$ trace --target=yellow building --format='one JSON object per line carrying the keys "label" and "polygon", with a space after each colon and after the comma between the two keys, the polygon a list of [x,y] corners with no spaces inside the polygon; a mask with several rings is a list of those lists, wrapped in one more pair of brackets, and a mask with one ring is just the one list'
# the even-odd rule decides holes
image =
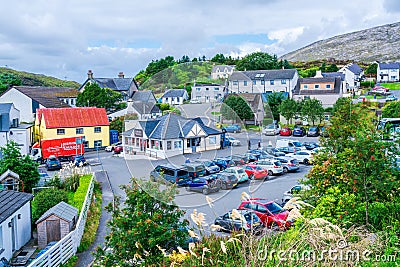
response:
{"label": "yellow building", "polygon": [[36,141],[51,139],[57,139],[71,137],[84,137],[85,141],[85,148],[101,148],[109,145],[109,122],[105,108],[85,107],[80,107],[78,108],[43,108],[37,110],[37,116],[35,122],[35,137]]}

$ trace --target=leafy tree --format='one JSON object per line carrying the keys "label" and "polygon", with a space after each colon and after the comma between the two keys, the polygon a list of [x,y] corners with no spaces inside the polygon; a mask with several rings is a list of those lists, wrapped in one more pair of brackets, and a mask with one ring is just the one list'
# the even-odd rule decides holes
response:
{"label": "leafy tree", "polygon": [[280,117],[279,119],[280,114],[279,111],[279,107],[286,97],[285,96],[282,92],[274,92],[272,93],[267,95],[267,101],[274,118],[274,120],[279,121]]}
{"label": "leafy tree", "polygon": [[299,70],[299,76],[303,78],[314,77],[316,74],[317,69],[318,71],[318,67],[313,67],[311,68],[306,69],[302,70]]}
{"label": "leafy tree", "polygon": [[326,72],[326,62],[323,62],[320,67],[319,70],[322,72]]}
{"label": "leafy tree", "polygon": [[321,101],[317,99],[311,98],[313,99],[308,98],[310,99],[305,99],[303,103],[302,104],[301,113],[304,118],[307,118],[307,120],[312,122],[312,126],[313,124],[314,126],[317,119],[322,120],[323,114],[324,114],[324,110]]}
{"label": "leafy tree", "polygon": [[120,133],[122,133],[124,128],[124,116],[119,116],[121,117],[114,118],[110,123],[110,130],[116,130]]}
{"label": "leafy tree", "polygon": [[211,62],[217,62],[215,63],[225,64],[226,60],[225,56],[221,53],[220,54],[216,54],[212,59],[211,57]]}
{"label": "leafy tree", "polygon": [[374,76],[378,73],[377,72],[378,64],[376,63],[372,63],[374,64],[369,65],[366,69],[364,73],[367,75]]}
{"label": "leafy tree", "polygon": [[32,214],[33,220],[33,222],[36,222],[46,211],[59,203],[63,201],[67,203],[68,201],[68,196],[66,191],[57,188],[54,188],[50,189],[44,189],[39,192],[35,195],[34,202],[33,200],[32,205],[34,213]]}
{"label": "leafy tree", "polygon": [[400,101],[393,101],[388,103],[383,107],[382,112],[382,117],[387,118],[400,118]]}
{"label": "leafy tree", "polygon": [[293,67],[286,59],[284,60],[280,60],[278,63],[278,68],[281,69],[292,69]]}
{"label": "leafy tree", "polygon": [[328,72],[337,72],[339,69],[336,64],[332,64],[330,65],[326,68],[327,73]]}
{"label": "leafy tree", "polygon": [[22,84],[21,79],[17,76],[11,73],[4,72],[0,72],[0,95],[4,92],[10,87],[13,86],[17,86]]}
{"label": "leafy tree", "polygon": [[272,56],[267,53],[261,52],[254,52],[254,53],[247,55],[240,60],[236,65],[236,69],[241,71],[246,70],[262,70],[277,69],[278,67],[278,61],[276,55]]}
{"label": "leafy tree", "polygon": [[112,90],[108,88],[100,88],[99,84],[94,83],[90,83],[85,86],[84,92],[78,94],[77,99],[77,106],[83,107],[88,106],[93,107],[104,108],[107,110],[115,109],[119,103],[123,98],[121,94]]}
{"label": "leafy tree", "polygon": [[[32,192],[32,188],[36,186],[40,179],[40,176],[37,167],[37,163],[30,158],[29,155],[21,156],[20,149],[17,143],[11,141],[4,146],[0,148],[3,157],[0,161],[0,173],[3,173],[9,169],[14,172],[18,174],[23,182],[24,192]],[[20,185],[20,191],[22,188]]]}
{"label": "leafy tree", "polygon": [[279,106],[279,111],[280,113],[288,122],[292,120],[296,114],[297,113],[298,103],[298,102],[293,99],[289,98],[283,100],[281,104]]}
{"label": "leafy tree", "polygon": [[105,241],[106,250],[99,248],[96,254],[95,266],[113,267],[116,266],[136,266],[140,260],[142,266],[156,266],[162,261],[163,257],[161,249],[168,251],[175,249],[179,246],[183,246],[188,235],[185,229],[188,224],[188,220],[181,220],[184,213],[172,202],[177,191],[175,186],[166,186],[162,191],[159,184],[147,181],[132,180],[132,184],[123,187],[126,194],[126,199],[122,206],[118,200],[114,209],[108,205],[108,211],[112,213],[112,220],[108,223],[110,232]]}
{"label": "leafy tree", "polygon": [[250,107],[244,98],[238,95],[230,95],[225,99],[224,103],[221,107],[221,114],[224,119],[237,121],[238,119],[245,120],[251,119],[255,116],[254,115]]}

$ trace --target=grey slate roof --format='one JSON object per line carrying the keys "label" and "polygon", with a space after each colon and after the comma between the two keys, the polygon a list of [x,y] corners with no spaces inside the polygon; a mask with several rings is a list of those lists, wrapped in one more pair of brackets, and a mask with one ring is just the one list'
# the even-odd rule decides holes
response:
{"label": "grey slate roof", "polygon": [[133,96],[131,97],[132,101],[134,101],[151,102],[156,103],[156,100],[152,91],[135,91],[134,93],[133,91]]}
{"label": "grey slate roof", "polygon": [[70,222],[74,220],[74,218],[76,218],[78,214],[78,209],[64,202],[59,203],[48,210],[36,221],[36,225],[37,224],[44,220],[48,218],[49,216],[54,215],[65,220],[66,221]]}
{"label": "grey slate roof", "polygon": [[157,113],[161,113],[161,111],[159,107],[152,102],[147,102],[141,101],[143,102],[132,102],[132,107],[140,114],[146,114]]}
{"label": "grey slate roof", "polygon": [[102,88],[109,88],[115,91],[120,91],[118,92],[125,91],[129,91],[129,89],[134,80],[133,78],[93,78],[94,81]]}
{"label": "grey slate roof", "polygon": [[341,72],[328,72],[326,73],[322,73],[322,76],[325,77],[340,77],[343,82],[345,79],[345,74]]}
{"label": "grey slate roof", "polygon": [[377,63],[379,64],[379,68],[382,69],[400,69],[400,63],[398,62],[394,62],[390,63]]}
{"label": "grey slate roof", "polygon": [[13,88],[19,91],[42,105],[47,108],[60,108],[71,107],[59,99],[65,97],[65,98],[70,97],[77,97],[78,93],[76,89],[71,88],[59,87],[53,87],[31,86],[14,86],[8,90],[10,90]]}
{"label": "grey slate roof", "polygon": [[354,64],[349,65],[347,68],[352,72],[357,75],[362,74],[360,73],[364,70],[358,65],[353,63]]}
{"label": "grey slate roof", "polygon": [[[340,94],[341,92],[341,81],[340,77],[325,77],[321,78],[300,78],[296,87],[294,91],[294,95],[319,95]],[[304,89],[300,90],[300,84],[307,83],[307,84],[314,83],[320,83],[322,82],[334,82],[334,86],[333,90],[325,89],[327,90],[319,89]]]}
{"label": "grey slate roof", "polygon": [[276,70],[265,70],[243,71],[237,71],[233,72],[229,80],[233,81],[236,80],[264,80],[266,81],[271,80],[288,79],[292,79],[295,75],[297,71],[296,69],[280,69]]}
{"label": "grey slate roof", "polygon": [[[32,200],[33,196],[32,194],[31,194],[9,190],[2,190],[4,191],[0,191],[0,224],[4,222],[6,220],[23,206],[28,202]],[[29,223],[31,222],[26,222]]]}
{"label": "grey slate roof", "polygon": [[185,95],[186,91],[185,89],[171,89],[167,91],[166,91],[162,97],[162,98],[171,97],[183,97]]}

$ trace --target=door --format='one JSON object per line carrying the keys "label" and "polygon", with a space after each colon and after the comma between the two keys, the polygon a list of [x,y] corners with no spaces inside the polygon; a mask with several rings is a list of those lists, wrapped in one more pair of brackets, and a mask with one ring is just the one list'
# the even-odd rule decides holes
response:
{"label": "door", "polygon": [[60,226],[60,220],[47,220],[46,223],[47,239],[47,243],[54,241],[58,241],[61,239]]}
{"label": "door", "polygon": [[12,251],[14,252],[17,248],[17,223],[16,225],[17,220],[15,216],[13,219],[12,217],[10,224],[11,222],[11,231],[12,247]]}

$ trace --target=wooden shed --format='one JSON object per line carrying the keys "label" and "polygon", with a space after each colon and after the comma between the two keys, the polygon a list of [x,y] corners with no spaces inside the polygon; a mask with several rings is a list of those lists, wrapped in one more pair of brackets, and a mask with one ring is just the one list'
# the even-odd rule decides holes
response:
{"label": "wooden shed", "polygon": [[[21,183],[21,182],[20,178],[18,174],[8,169],[8,170],[3,173],[0,177],[0,190],[8,190],[19,191],[19,187]],[[24,189],[22,184],[22,186],[22,192]]]}
{"label": "wooden shed", "polygon": [[73,230],[78,217],[78,209],[64,202],[61,202],[56,205],[48,210],[36,221],[38,238],[38,248],[44,248],[50,242],[60,240]]}

